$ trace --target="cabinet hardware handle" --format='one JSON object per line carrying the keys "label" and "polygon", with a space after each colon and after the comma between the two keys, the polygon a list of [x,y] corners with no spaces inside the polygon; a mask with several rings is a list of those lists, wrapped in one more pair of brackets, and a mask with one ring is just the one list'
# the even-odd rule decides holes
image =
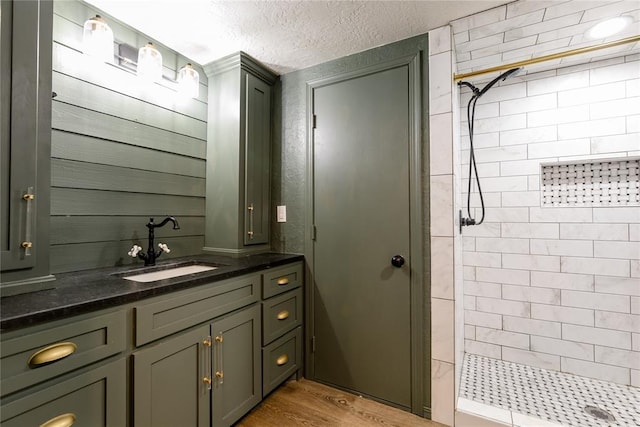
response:
{"label": "cabinet hardware handle", "polygon": [[29,241],[25,241],[21,243],[21,247],[25,249],[27,249],[32,248],[33,244],[33,243]]}
{"label": "cabinet hardware handle", "polygon": [[207,390],[211,390],[212,386],[212,379],[211,375],[212,363],[212,357],[211,353],[212,341],[211,336],[207,336],[202,342],[205,354],[203,359],[204,361],[204,367],[203,371],[204,371],[203,383],[206,384]]}
{"label": "cabinet hardware handle", "polygon": [[220,336],[216,336],[215,339],[216,342],[221,343],[225,340],[224,339],[222,335],[218,335]]}
{"label": "cabinet hardware handle", "polygon": [[202,381],[203,381],[203,383],[207,384],[207,387],[210,391],[212,382],[211,378],[207,377],[204,377]]}
{"label": "cabinet hardware handle", "polygon": [[27,187],[27,191],[23,194],[22,198],[26,203],[25,216],[25,220],[24,239],[20,246],[24,249],[24,256],[31,256],[32,240],[33,216],[33,206],[35,197],[34,190],[34,186]]}
{"label": "cabinet hardware handle", "polygon": [[40,425],[40,427],[70,427],[75,423],[76,419],[76,415],[72,413],[67,413],[55,417],[47,421]]}
{"label": "cabinet hardware handle", "polygon": [[216,350],[216,363],[217,369],[214,375],[219,380],[217,381],[218,385],[222,385],[224,377],[223,358],[224,357],[223,350],[223,344],[224,340],[222,331],[218,334],[215,338],[216,343],[217,341]]}
{"label": "cabinet hardware handle", "polygon": [[46,347],[38,351],[31,356],[28,361],[28,366],[32,369],[46,365],[57,361],[67,357],[74,353],[77,349],[77,346],[71,342],[63,342],[61,343],[57,343]]}
{"label": "cabinet hardware handle", "polygon": [[31,193],[27,193],[22,196],[23,200],[33,200],[35,199],[35,195]]}
{"label": "cabinet hardware handle", "polygon": [[276,364],[279,366],[281,366],[287,363],[288,361],[288,356],[287,354],[283,354],[276,359]]}
{"label": "cabinet hardware handle", "polygon": [[224,376],[223,372],[219,371],[216,371],[215,376],[220,379],[223,379],[224,377]]}
{"label": "cabinet hardware handle", "polygon": [[277,284],[280,285],[287,285],[289,282],[289,278],[287,277],[282,277],[278,279],[277,280]]}
{"label": "cabinet hardware handle", "polygon": [[288,318],[290,313],[289,312],[288,310],[283,310],[277,314],[277,319],[280,320],[284,320]]}
{"label": "cabinet hardware handle", "polygon": [[252,203],[248,205],[249,217],[249,230],[247,233],[251,241],[253,238],[254,234],[253,230],[254,226],[253,227],[254,221],[254,216],[253,218],[254,211],[254,207]]}

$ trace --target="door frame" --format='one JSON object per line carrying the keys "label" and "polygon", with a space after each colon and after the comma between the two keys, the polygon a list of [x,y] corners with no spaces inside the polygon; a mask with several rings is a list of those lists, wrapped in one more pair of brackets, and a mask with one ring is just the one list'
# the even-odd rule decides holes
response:
{"label": "door frame", "polygon": [[428,139],[423,137],[422,109],[423,95],[421,62],[423,53],[417,52],[414,54],[403,56],[352,71],[312,80],[306,82],[307,114],[307,158],[305,206],[305,231],[304,247],[307,266],[305,285],[306,334],[305,347],[305,376],[310,379],[314,379],[314,357],[312,337],[315,329],[314,320],[314,290],[315,285],[314,244],[314,123],[314,91],[321,87],[403,66],[408,66],[409,100],[409,212],[411,267],[410,291],[411,361],[411,412],[424,417],[424,406],[423,397],[424,387],[431,384],[424,384],[424,354],[425,328],[423,315],[425,298],[425,292],[423,252],[425,231],[423,227],[425,213],[423,209],[423,155],[422,144]]}

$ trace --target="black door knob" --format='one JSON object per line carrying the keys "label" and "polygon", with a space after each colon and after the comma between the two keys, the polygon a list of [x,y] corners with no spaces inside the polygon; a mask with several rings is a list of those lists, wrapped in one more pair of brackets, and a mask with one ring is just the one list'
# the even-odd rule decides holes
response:
{"label": "black door knob", "polygon": [[399,268],[403,266],[405,262],[404,258],[400,255],[396,255],[391,258],[391,264],[395,267]]}

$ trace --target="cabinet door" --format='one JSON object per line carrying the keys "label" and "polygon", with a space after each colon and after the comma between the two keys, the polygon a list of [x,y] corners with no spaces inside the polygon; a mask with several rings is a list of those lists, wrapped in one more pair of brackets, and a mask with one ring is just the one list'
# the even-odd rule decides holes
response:
{"label": "cabinet door", "polygon": [[51,385],[47,385],[27,394],[22,398],[3,404],[1,409],[2,417],[1,423],[3,427],[46,426],[61,426],[74,424],[79,426],[110,427],[119,427],[127,425],[127,395],[126,391],[127,383],[126,379],[127,371],[125,358]]}
{"label": "cabinet door", "polygon": [[251,74],[246,73],[246,100],[245,151],[245,199],[246,205],[244,226],[245,228],[244,245],[264,244],[268,243],[269,231],[270,191],[270,158],[271,124],[271,86]]}
{"label": "cabinet door", "polygon": [[261,380],[260,329],[260,305],[256,305],[215,321],[212,325],[212,331],[214,336],[213,359],[214,374],[213,403],[213,425],[217,427],[230,426],[256,405],[261,399]]}
{"label": "cabinet door", "polygon": [[51,41],[53,9],[51,1],[8,1],[2,0],[0,42],[2,46],[0,66],[2,74],[0,115],[1,178],[1,259],[2,271],[30,269],[36,265],[36,253],[43,267],[32,273],[27,272],[11,279],[21,279],[48,274],[48,244],[47,240],[49,207],[51,110]]}
{"label": "cabinet door", "polygon": [[210,426],[210,390],[204,378],[211,379],[211,351],[209,335],[209,326],[207,325],[172,337],[155,345],[150,346],[133,354],[134,381],[133,385],[134,409],[134,426],[141,427]]}

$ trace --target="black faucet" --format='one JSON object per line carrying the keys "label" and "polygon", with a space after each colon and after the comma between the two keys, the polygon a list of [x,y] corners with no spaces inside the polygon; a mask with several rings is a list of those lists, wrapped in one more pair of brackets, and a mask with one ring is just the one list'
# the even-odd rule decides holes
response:
{"label": "black faucet", "polygon": [[172,222],[174,231],[180,229],[178,222],[173,216],[167,216],[163,221],[158,224],[154,223],[154,219],[150,218],[146,226],[149,230],[148,239],[148,249],[146,254],[142,252],[140,247],[135,245],[128,254],[134,257],[136,256],[145,261],[145,266],[154,266],[157,258],[164,252],[169,252],[167,245],[159,244],[160,249],[156,252],[154,249],[154,229],[157,228],[162,227],[168,222]]}

